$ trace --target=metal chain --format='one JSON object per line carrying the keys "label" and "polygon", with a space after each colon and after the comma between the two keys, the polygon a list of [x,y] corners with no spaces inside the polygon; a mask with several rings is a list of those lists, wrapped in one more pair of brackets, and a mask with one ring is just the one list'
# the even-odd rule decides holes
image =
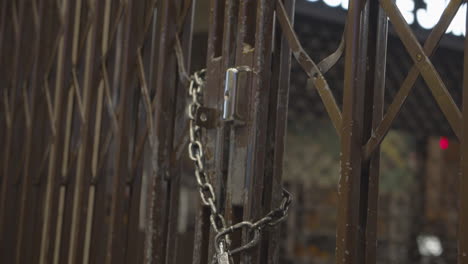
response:
{"label": "metal chain", "polygon": [[205,70],[197,72],[191,77],[189,89],[189,94],[191,97],[191,102],[188,107],[190,141],[188,147],[189,158],[194,161],[195,167],[195,174],[201,198],[203,204],[209,207],[211,211],[210,220],[212,226],[217,233],[226,228],[226,224],[224,218],[215,205],[216,197],[213,186],[208,181],[203,161],[204,157],[204,150],[201,141],[201,127],[196,124],[196,115],[201,105],[202,91],[205,82],[204,80]]}
{"label": "metal chain", "polygon": [[[204,151],[201,139],[202,128],[197,125],[197,113],[202,105],[202,98],[205,81],[206,70],[204,69],[194,73],[190,78],[189,93],[191,100],[188,106],[189,128],[189,136],[188,153],[191,160],[193,160],[195,167],[195,175],[202,203],[210,208],[210,221],[213,228],[216,233],[215,240],[216,255],[213,263],[232,263],[231,256],[253,247],[258,244],[261,234],[261,230],[268,226],[274,226],[286,219],[292,199],[291,195],[287,190],[283,188],[283,198],[280,206],[270,212],[262,218],[255,222],[245,221],[227,227],[223,216],[216,206],[216,197],[213,186],[209,183],[204,164]],[[229,250],[230,241],[229,235],[240,230],[245,229],[247,233],[252,237],[249,242],[237,248]]]}

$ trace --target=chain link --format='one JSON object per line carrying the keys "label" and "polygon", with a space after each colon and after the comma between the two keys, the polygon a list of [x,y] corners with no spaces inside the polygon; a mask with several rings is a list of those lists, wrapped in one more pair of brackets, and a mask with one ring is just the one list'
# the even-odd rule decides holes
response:
{"label": "chain link", "polygon": [[201,139],[201,127],[196,124],[196,116],[197,112],[201,106],[202,92],[205,83],[204,78],[206,71],[202,70],[195,73],[190,79],[189,94],[192,100],[189,104],[187,114],[189,118],[189,135],[190,141],[188,147],[188,153],[191,160],[194,161],[195,169],[195,175],[202,203],[210,208],[211,212],[210,219],[211,224],[216,233],[218,233],[226,228],[226,224],[223,215],[218,210],[216,206],[216,197],[213,186],[209,182],[205,169],[203,160],[204,158],[204,151]]}
{"label": "chain link", "polygon": [[[271,227],[276,225],[286,219],[290,205],[292,201],[292,196],[287,190],[283,188],[283,198],[281,204],[278,208],[274,209],[262,218],[255,222],[245,221],[227,227],[223,216],[216,206],[216,197],[213,186],[209,183],[204,164],[204,151],[201,139],[202,133],[201,127],[197,125],[196,119],[198,110],[202,105],[202,98],[205,81],[206,69],[196,72],[190,77],[189,93],[191,100],[187,109],[187,114],[189,118],[189,136],[188,153],[190,158],[194,163],[196,179],[202,203],[210,208],[210,222],[216,234],[215,241],[215,248],[217,253],[212,263],[221,262],[219,256],[225,256],[226,252],[230,257],[235,254],[242,252],[257,245],[260,239],[261,232],[266,226]],[[247,233],[251,238],[249,242],[234,249],[229,249],[230,242],[229,235],[240,230],[245,229]]]}

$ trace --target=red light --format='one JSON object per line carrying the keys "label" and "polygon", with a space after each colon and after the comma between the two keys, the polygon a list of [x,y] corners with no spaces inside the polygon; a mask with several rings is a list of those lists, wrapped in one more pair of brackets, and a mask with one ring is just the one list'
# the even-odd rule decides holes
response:
{"label": "red light", "polygon": [[449,146],[449,141],[447,137],[440,137],[439,144],[440,148],[444,150],[448,148]]}

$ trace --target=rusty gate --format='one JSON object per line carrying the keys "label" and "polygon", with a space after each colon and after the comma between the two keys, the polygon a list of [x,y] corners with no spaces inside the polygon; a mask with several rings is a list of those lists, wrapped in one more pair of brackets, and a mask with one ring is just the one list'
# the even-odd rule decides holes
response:
{"label": "rusty gate", "polygon": [[[468,155],[468,107],[458,108],[430,60],[440,40],[464,0],[451,0],[439,21],[422,46],[392,0],[350,0],[346,25],[342,40],[334,53],[318,63],[314,62],[303,49],[293,27],[295,0],[210,0],[206,69],[191,69],[192,41],[196,1],[188,0],[13,0],[1,2],[0,17],[0,127],[1,167],[0,182],[0,263],[180,263],[180,254],[190,255],[193,263],[277,263],[281,248],[280,223],[286,216],[290,201],[288,192],[282,189],[282,163],[285,140],[291,58],[295,58],[308,77],[310,88],[317,89],[341,141],[341,177],[338,186],[339,197],[336,254],[336,263],[376,263],[376,248],[379,165],[379,147],[419,76],[423,78],[462,145],[459,208],[458,263],[468,264],[468,162],[462,160]],[[414,63],[386,113],[383,108],[388,27],[390,22]],[[195,178],[202,199],[191,201],[197,210],[193,248],[182,248],[177,232],[180,185],[183,177]],[[324,75],[344,55],[345,65],[343,107],[339,108]],[[468,58],[465,54],[463,101],[468,104]]]}

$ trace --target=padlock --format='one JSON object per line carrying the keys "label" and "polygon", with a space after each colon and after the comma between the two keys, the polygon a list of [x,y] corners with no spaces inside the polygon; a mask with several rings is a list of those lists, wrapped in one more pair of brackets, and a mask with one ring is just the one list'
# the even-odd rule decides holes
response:
{"label": "padlock", "polygon": [[219,245],[220,252],[217,255],[217,263],[220,264],[230,264],[229,258],[229,254],[224,249],[224,244],[222,241]]}

